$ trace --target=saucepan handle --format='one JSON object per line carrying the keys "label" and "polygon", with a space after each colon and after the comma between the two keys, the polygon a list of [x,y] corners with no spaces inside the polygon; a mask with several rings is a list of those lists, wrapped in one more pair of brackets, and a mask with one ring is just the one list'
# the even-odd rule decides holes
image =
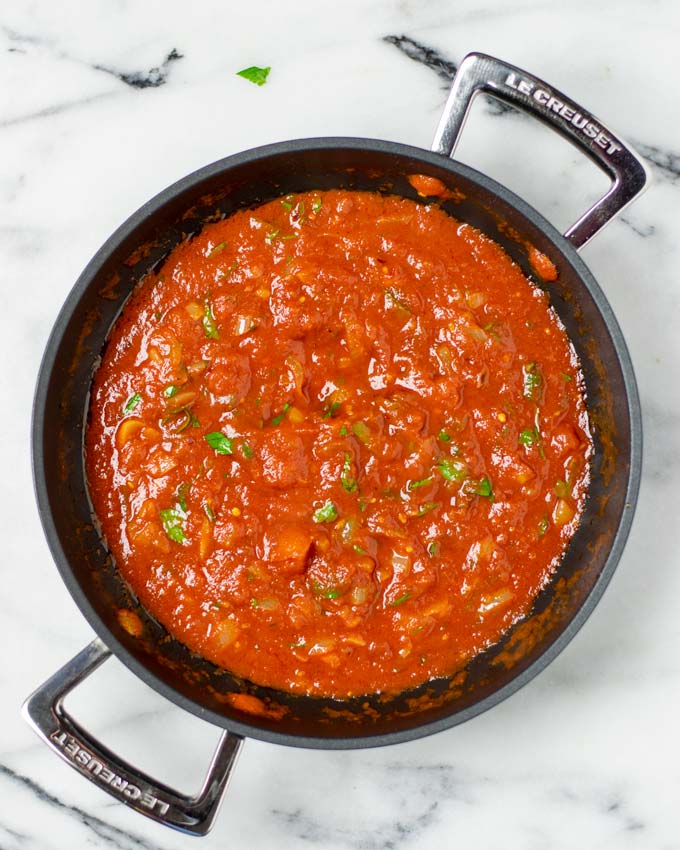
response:
{"label": "saucepan handle", "polygon": [[81,774],[120,801],[157,822],[186,833],[201,836],[209,831],[217,813],[233,767],[243,741],[242,737],[225,731],[219,741],[200,792],[195,796],[185,796],[141,772],[110,751],[77,723],[64,709],[63,701],[67,694],[105,661],[111,653],[101,640],[95,639],[31,695],[23,705],[24,717],[50,748]]}
{"label": "saucepan handle", "polygon": [[637,196],[643,191],[649,180],[649,174],[639,155],[599,119],[564,95],[535,76],[493,57],[479,53],[470,53],[459,66],[431,149],[446,156],[453,155],[474,97],[481,91],[492,95],[541,120],[578,148],[611,178],[612,186],[564,235],[577,249],[582,247]]}

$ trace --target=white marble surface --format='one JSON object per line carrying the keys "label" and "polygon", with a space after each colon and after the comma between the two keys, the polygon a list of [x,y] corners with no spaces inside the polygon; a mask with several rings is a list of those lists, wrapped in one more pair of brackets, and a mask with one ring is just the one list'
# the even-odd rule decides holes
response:
{"label": "white marble surface", "polygon": [[[278,139],[331,134],[374,136],[428,146],[446,93],[446,70],[471,49],[485,50],[527,68],[580,100],[636,144],[649,161],[656,181],[650,191],[583,252],[615,309],[631,349],[642,396],[646,444],[643,485],[633,532],[614,580],[590,621],[551,667],[511,699],[467,724],[419,742],[373,751],[317,752],[247,742],[216,827],[202,848],[365,850],[466,847],[536,850],[680,848],[680,615],[680,549],[677,543],[677,494],[680,475],[679,288],[680,113],[677,64],[680,7],[672,0],[551,3],[537,0],[371,0],[233,3],[123,0],[5,0],[0,7],[0,138],[0,397],[4,399],[1,502],[3,552],[0,603],[0,850],[189,847],[193,839],[165,830],[116,803],[50,754],[19,718],[19,705],[27,693],[91,639],[91,632],[58,577],[41,532],[31,486],[29,444],[31,398],[41,352],[59,307],[81,269],[106,236],[144,200],[183,174],[229,153]],[[185,791],[196,787],[218,732],[162,700],[113,659],[69,703],[112,746]],[[504,181],[560,225],[567,225],[603,184],[590,164],[527,120],[479,105],[459,153],[462,159]],[[268,84],[260,90],[234,75],[250,63],[273,66]],[[146,80],[164,83],[142,89],[131,84]],[[385,36],[407,36],[400,49]],[[174,48],[182,57],[161,65]]]}

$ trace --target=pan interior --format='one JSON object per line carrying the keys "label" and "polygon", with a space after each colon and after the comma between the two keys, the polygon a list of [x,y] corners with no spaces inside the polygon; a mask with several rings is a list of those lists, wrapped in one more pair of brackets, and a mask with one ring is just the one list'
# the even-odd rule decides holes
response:
{"label": "pan interior", "polygon": [[[34,414],[34,466],[38,498],[50,546],[67,585],[92,626],[123,661],[159,691],[187,709],[219,725],[266,740],[305,746],[368,746],[416,737],[466,720],[508,695],[545,665],[571,637],[593,607],[615,567],[629,526],[636,489],[639,449],[631,422],[635,389],[623,342],[601,292],[571,247],[532,210],[488,178],[440,156],[393,144],[363,140],[316,140],[272,146],[220,161],[175,184],[140,210],[114,234],[86,268],[61,312],[48,346],[38,384]],[[348,701],[294,696],[242,681],[191,653],[142,610],[121,581],[92,521],[85,479],[82,445],[90,382],[110,328],[136,283],[178,244],[207,223],[281,195],[313,189],[347,188],[392,193],[422,202],[406,178],[417,172],[441,179],[453,194],[442,206],[451,215],[474,226],[502,245],[528,276],[536,280],[527,256],[531,245],[548,256],[559,270],[557,282],[536,282],[546,290],[579,355],[584,374],[595,447],[588,500],[581,523],[554,578],[537,599],[530,616],[516,625],[501,643],[478,656],[449,679],[439,679],[398,695],[373,695]],[[135,640],[120,627],[115,612],[120,607],[137,609],[145,624],[144,637]],[[229,704],[234,691],[257,695],[264,706],[262,714],[246,714]]]}

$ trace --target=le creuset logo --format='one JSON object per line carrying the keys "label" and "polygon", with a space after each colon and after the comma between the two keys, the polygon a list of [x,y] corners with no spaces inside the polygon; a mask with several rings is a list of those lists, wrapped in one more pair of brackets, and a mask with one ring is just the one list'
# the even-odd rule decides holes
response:
{"label": "le creuset logo", "polygon": [[595,123],[590,121],[578,111],[546,90],[537,86],[532,82],[522,78],[514,73],[509,73],[504,81],[507,86],[533,99],[547,109],[558,114],[586,136],[591,139],[609,155],[621,150],[621,146],[615,142]]}
{"label": "le creuset logo", "polygon": [[169,811],[169,804],[146,792],[114,772],[87,750],[80,745],[78,741],[67,733],[57,731],[50,736],[51,740],[58,745],[71,760],[81,766],[103,784],[107,785],[129,800],[137,802],[149,810],[157,809],[163,816]]}

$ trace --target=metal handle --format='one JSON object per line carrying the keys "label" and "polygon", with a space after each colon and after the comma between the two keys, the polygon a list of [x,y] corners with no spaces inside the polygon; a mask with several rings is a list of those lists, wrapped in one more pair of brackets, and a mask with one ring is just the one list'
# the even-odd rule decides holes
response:
{"label": "metal handle", "polygon": [[485,92],[501,99],[541,120],[577,147],[611,178],[612,184],[608,192],[589,209],[564,235],[577,249],[582,247],[637,196],[643,191],[649,180],[649,174],[639,155],[592,114],[541,80],[520,69],[485,54],[471,53],[464,58],[457,71],[431,150],[452,157],[474,98],[480,92]]}
{"label": "metal handle", "polygon": [[80,726],[64,709],[63,700],[69,692],[102,664],[112,653],[98,637],[52,676],[25,701],[22,710],[24,717],[51,749],[81,774],[120,801],[157,822],[192,835],[204,835],[211,829],[242,743],[243,737],[225,731],[219,741],[200,792],[194,797],[185,796],[137,770],[105,747]]}

